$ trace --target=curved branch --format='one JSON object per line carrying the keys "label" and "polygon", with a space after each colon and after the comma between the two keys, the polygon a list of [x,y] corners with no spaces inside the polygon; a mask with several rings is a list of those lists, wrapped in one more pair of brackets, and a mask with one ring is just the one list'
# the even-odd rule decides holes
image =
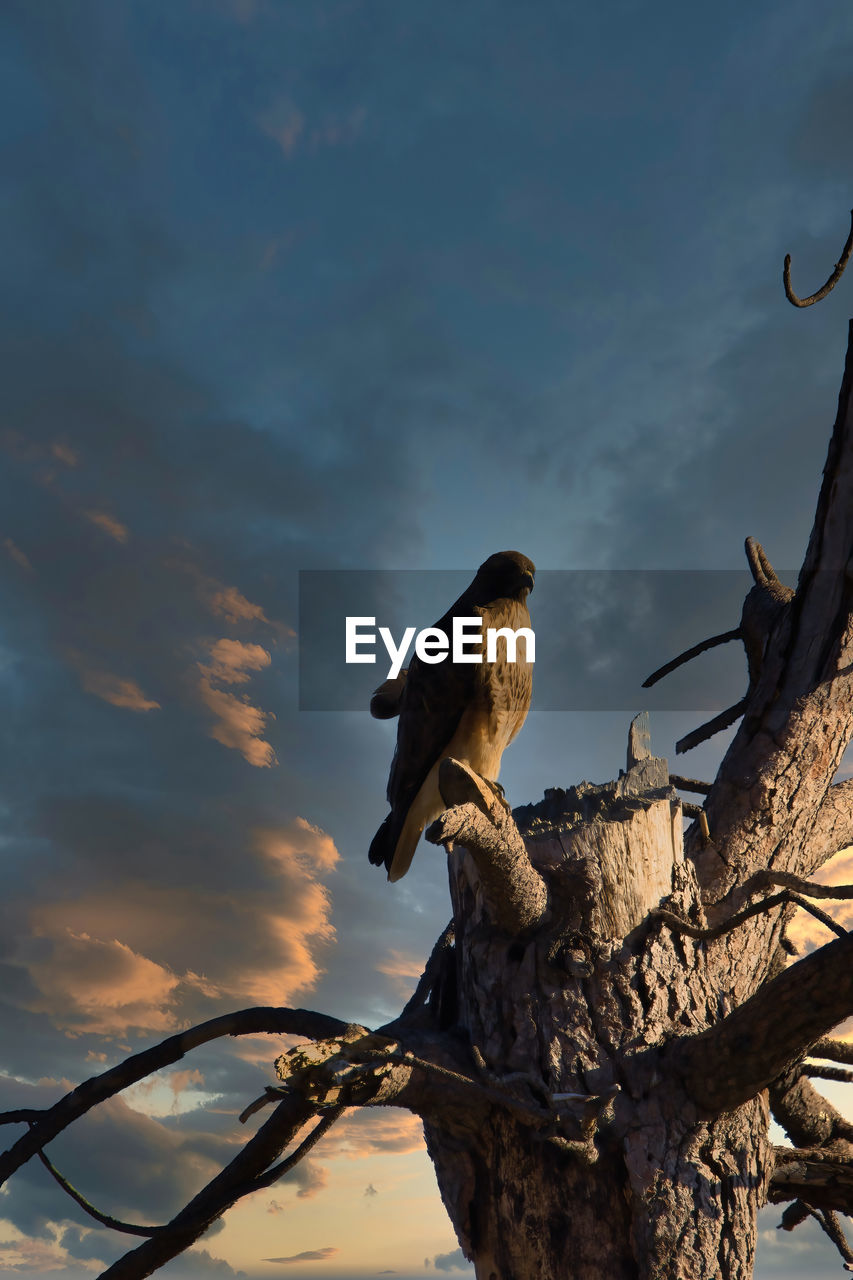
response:
{"label": "curved branch", "polygon": [[813,294],[801,300],[792,289],[790,276],[791,258],[790,253],[785,256],[783,268],[783,282],[786,296],[790,303],[796,307],[801,308],[810,306],[826,297],[835,286],[841,277],[853,251],[853,211],[851,211],[851,229],[845,244],[840,258],[836,264],[832,273],[824,285]]}
{"label": "curved branch", "polygon": [[268,1007],[259,1007],[221,1016],[184,1031],[128,1059],[100,1075],[84,1082],[44,1112],[10,1112],[0,1116],[0,1123],[10,1123],[25,1118],[32,1127],[13,1146],[0,1155],[0,1184],[71,1123],[96,1105],[152,1073],[181,1059],[188,1051],[217,1038],[261,1033],[302,1035],[312,1039],[328,1037],[345,1030],[348,1025],[335,1018],[305,1010]]}
{"label": "curved branch", "polygon": [[853,1156],[853,1146],[849,1145],[853,1136],[853,1127],[829,1101],[815,1089],[802,1067],[798,1065],[772,1083],[769,1095],[771,1112],[790,1140],[799,1147],[833,1147],[838,1158]]}
{"label": "curved branch", "polygon": [[41,1162],[61,1188],[71,1197],[86,1214],[105,1226],[122,1233],[146,1237],[155,1236],[163,1227],[148,1227],[127,1223],[100,1211],[68,1182],[42,1151],[38,1151],[37,1156]]}
{"label": "curved branch", "polygon": [[773,1082],[827,1032],[853,1012],[853,933],[826,945],[791,966],[769,982],[722,1021],[702,1034],[677,1041],[671,1050],[676,1068],[682,1073],[687,1091],[699,1106],[715,1114],[739,1107]]}
{"label": "curved branch", "polygon": [[547,909],[548,895],[544,880],[532,864],[521,836],[506,805],[490,788],[490,784],[478,776],[466,764],[447,758],[440,765],[439,786],[443,802],[450,807],[427,829],[426,838],[432,843],[445,845],[449,852],[457,842],[471,853],[478,870],[485,902],[492,920],[500,928],[513,936],[535,929]]}

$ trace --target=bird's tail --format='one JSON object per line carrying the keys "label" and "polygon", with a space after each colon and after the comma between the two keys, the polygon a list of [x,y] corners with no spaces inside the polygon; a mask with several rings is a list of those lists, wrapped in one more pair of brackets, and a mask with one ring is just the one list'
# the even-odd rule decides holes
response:
{"label": "bird's tail", "polygon": [[369,860],[371,864],[385,867],[390,869],[400,831],[400,824],[393,811],[387,815],[374,836],[369,849]]}
{"label": "bird's tail", "polygon": [[387,816],[377,831],[369,848],[369,859],[372,864],[386,868],[389,881],[397,881],[408,871],[425,825],[432,815],[422,811],[420,806],[413,804],[401,820],[393,811]]}

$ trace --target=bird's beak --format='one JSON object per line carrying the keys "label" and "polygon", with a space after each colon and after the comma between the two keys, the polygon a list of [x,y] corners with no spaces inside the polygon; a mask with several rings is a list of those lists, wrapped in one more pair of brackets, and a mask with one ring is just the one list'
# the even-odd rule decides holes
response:
{"label": "bird's beak", "polygon": [[534,586],[534,575],[528,571],[523,577],[523,585],[527,587],[528,591],[532,590]]}

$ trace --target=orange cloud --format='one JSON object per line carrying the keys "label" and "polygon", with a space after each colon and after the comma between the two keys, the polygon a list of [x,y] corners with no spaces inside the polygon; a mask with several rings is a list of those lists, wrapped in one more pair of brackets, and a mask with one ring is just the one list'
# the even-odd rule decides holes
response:
{"label": "orange cloud", "polygon": [[191,559],[183,556],[166,560],[169,567],[187,575],[194,581],[198,595],[206,607],[214,616],[222,617],[232,625],[258,623],[269,628],[283,639],[293,639],[296,633],[290,626],[269,617],[262,606],[251,601],[234,585],[229,585],[201,572]]}
{"label": "orange cloud", "polygon": [[224,617],[230,622],[235,623],[241,621],[255,620],[265,623],[269,621],[262,607],[252,603],[234,586],[221,586],[212,591],[209,598],[209,605],[213,613]]}
{"label": "orange cloud", "polygon": [[117,707],[138,712],[147,712],[161,707],[159,703],[146,697],[138,684],[130,679],[123,679],[106,672],[84,670],[81,677],[84,690]]}
{"label": "orange cloud", "polygon": [[297,817],[289,828],[257,830],[256,835],[256,845],[263,856],[283,870],[296,866],[308,869],[318,868],[323,871],[332,870],[337,864],[340,856],[331,837],[321,829],[301,817]]}
{"label": "orange cloud", "polygon": [[210,645],[211,661],[207,664],[198,664],[211,679],[223,684],[244,683],[250,679],[250,672],[259,670],[269,666],[271,662],[271,654],[261,646],[256,644],[246,644],[227,638],[223,638]]}
{"label": "orange cloud", "polygon": [[359,1109],[345,1114],[323,1139],[322,1151],[324,1158],[344,1157],[350,1159],[360,1159],[382,1154],[405,1154],[424,1149],[423,1123],[418,1117],[406,1111],[390,1109]]}
{"label": "orange cloud", "polygon": [[280,1257],[267,1258],[263,1259],[264,1262],[286,1264],[305,1261],[324,1260],[330,1258],[338,1253],[339,1249],[335,1247],[322,1247],[324,1248],[303,1251],[298,1254]]}
{"label": "orange cloud", "polygon": [[[339,855],[328,835],[301,818],[280,829],[257,832],[239,854],[246,867],[247,888],[218,888],[199,883],[169,886],[148,881],[99,888],[88,895],[40,905],[31,915],[32,937],[21,957],[40,995],[27,1007],[50,1014],[61,1028],[73,1032],[92,1031],[115,1036],[134,1028],[156,1031],[210,1015],[210,1003],[280,1005],[315,986],[322,973],[317,952],[333,940],[330,894],[319,878],[334,867]],[[265,1051],[256,1037],[243,1055],[272,1062],[277,1048],[267,1037]]]}
{"label": "orange cloud", "polygon": [[239,751],[248,763],[256,767],[270,767],[277,763],[274,748],[263,738],[267,721],[273,717],[243,697],[228,692],[215,685],[246,683],[250,678],[250,672],[270,666],[271,656],[262,646],[223,638],[210,645],[211,661],[197,664],[201,673],[197,686],[202,702],[214,716],[214,723],[209,732],[211,737],[225,746]]}
{"label": "orange cloud", "polygon": [[3,546],[10,558],[21,568],[29,572],[33,572],[33,567],[31,561],[24,551],[19,548],[10,537],[4,539]]}
{"label": "orange cloud", "polygon": [[82,514],[89,522],[100,528],[118,543],[123,544],[127,542],[129,535],[129,531],[127,527],[114,517],[104,511],[93,509],[86,509]]}
{"label": "orange cloud", "polygon": [[0,1241],[0,1266],[7,1270],[7,1274],[20,1272],[41,1275],[53,1272],[68,1274],[69,1257],[56,1239],[31,1239],[4,1224],[4,1232],[14,1231],[14,1238]]}
{"label": "orange cloud", "polygon": [[133,1025],[162,1030],[173,1025],[173,1005],[180,979],[165,967],[150,960],[116,939],[107,941],[67,928],[49,939],[48,945],[37,948],[42,953],[28,965],[31,979],[41,994],[31,1007],[35,1011],[49,1014],[60,1029],[77,1033],[87,1031],[111,1036]]}
{"label": "orange cloud", "polygon": [[423,972],[425,961],[423,956],[414,956],[410,953],[392,949],[386,953],[386,957],[375,964],[377,971],[390,977],[393,981],[395,990],[401,998],[405,998],[413,992],[417,982]]}

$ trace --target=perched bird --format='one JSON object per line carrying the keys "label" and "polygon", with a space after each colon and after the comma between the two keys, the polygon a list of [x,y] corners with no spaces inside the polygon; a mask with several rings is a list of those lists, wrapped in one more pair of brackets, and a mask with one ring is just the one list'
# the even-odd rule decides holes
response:
{"label": "perched bird", "polygon": [[520,730],[530,707],[533,669],[528,660],[526,639],[519,637],[514,662],[509,662],[506,641],[499,638],[495,662],[485,661],[487,629],[531,627],[526,599],[534,583],[535,565],[518,551],[494,553],[480,566],[472,583],[434,626],[451,637],[454,617],[482,617],[482,663],[452,662],[450,653],[441,663],[427,664],[414,655],[407,670],[378,688],[371,699],[371,714],[384,719],[399,715],[397,742],[386,793],[392,809],[375,835],[369,850],[370,863],[386,867],[390,881],[399,880],[407,871],[423,830],[445,809],[438,787],[439,764],[449,756],[466,763],[477,773],[496,784],[503,751]]}

